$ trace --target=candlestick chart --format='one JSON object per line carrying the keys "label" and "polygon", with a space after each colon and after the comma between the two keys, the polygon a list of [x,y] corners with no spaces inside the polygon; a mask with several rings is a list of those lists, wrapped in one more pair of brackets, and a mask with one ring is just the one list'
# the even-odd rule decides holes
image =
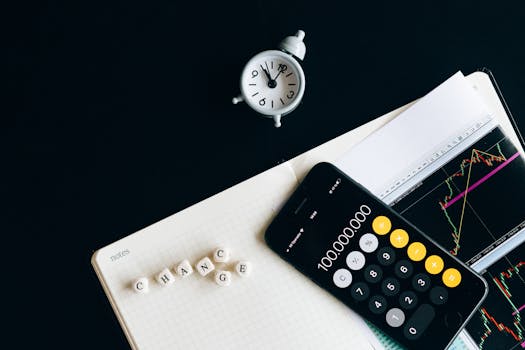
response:
{"label": "candlestick chart", "polygon": [[482,305],[467,325],[467,330],[480,349],[493,349],[512,350],[525,348],[525,325],[524,321],[525,315],[525,243],[523,243],[497,262],[489,267],[483,275],[489,284],[489,293]]}

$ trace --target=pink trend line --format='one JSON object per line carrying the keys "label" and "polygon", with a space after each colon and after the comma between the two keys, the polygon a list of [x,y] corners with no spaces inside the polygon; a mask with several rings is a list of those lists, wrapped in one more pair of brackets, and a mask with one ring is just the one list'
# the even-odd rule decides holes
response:
{"label": "pink trend line", "polygon": [[448,202],[447,203],[442,209],[446,209],[453,204],[463,197],[467,193],[475,189],[489,178],[491,177],[512,161],[519,156],[519,152],[517,152],[509,158],[504,162],[490,172],[486,175],[477,181],[466,190],[461,193]]}
{"label": "pink trend line", "polygon": [[516,311],[511,314],[514,315],[521,311],[521,310],[525,308],[525,304],[523,305]]}

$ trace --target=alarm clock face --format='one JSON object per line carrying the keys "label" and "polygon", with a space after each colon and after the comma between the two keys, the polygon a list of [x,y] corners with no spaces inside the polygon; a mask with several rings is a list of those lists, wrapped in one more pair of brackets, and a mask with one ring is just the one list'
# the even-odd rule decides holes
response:
{"label": "alarm clock face", "polygon": [[251,59],[244,68],[241,78],[241,91],[244,97],[245,102],[258,112],[267,115],[285,114],[293,110],[299,103],[304,93],[304,83],[305,85],[304,73],[298,62],[291,56],[283,52],[275,50],[271,50],[262,52]]}

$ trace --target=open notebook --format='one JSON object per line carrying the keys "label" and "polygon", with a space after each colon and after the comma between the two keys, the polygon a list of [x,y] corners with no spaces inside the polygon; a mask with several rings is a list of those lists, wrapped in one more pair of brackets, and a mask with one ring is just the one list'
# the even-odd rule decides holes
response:
{"label": "open notebook", "polygon": [[[407,109],[409,105],[389,113],[284,163],[105,247],[93,254],[92,263],[131,346],[136,349],[204,349],[213,348],[240,349],[297,348],[320,349],[380,349],[381,345],[371,331],[360,318],[271,252],[262,239],[264,230],[280,207],[311,167],[319,161],[335,162],[355,145]],[[211,275],[202,277],[195,274],[184,279],[177,278],[169,287],[161,287],[153,277],[166,267],[171,268],[186,258],[194,263],[220,245],[230,247],[233,260],[250,260],[253,265],[253,272],[249,278],[233,277],[232,283],[228,288],[216,286]],[[507,134],[517,138],[488,76],[480,71],[467,76],[467,86],[474,86],[478,97],[483,100],[487,110],[499,123]],[[150,282],[149,294],[136,294],[131,288],[131,283],[139,277],[147,277]]]}

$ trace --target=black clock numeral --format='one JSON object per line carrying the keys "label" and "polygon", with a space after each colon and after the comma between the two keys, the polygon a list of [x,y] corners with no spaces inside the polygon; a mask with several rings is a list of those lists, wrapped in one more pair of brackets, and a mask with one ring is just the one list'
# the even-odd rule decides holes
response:
{"label": "black clock numeral", "polygon": [[256,70],[254,70],[250,73],[252,74],[252,78],[254,78],[258,76],[259,72]]}
{"label": "black clock numeral", "polygon": [[259,100],[259,105],[264,106],[266,103],[266,98],[263,98]]}
{"label": "black clock numeral", "polygon": [[255,92],[257,93],[252,94],[252,97],[254,97],[259,94],[259,92]]}
{"label": "black clock numeral", "polygon": [[280,100],[283,106],[285,104],[282,98],[280,98]]}
{"label": "black clock numeral", "polygon": [[271,69],[275,68],[274,67],[273,65],[273,61],[271,61]]}
{"label": "black clock numeral", "polygon": [[279,70],[282,74],[283,73],[287,70],[287,66],[283,64],[279,64],[278,68],[278,72]]}
{"label": "black clock numeral", "polygon": [[288,83],[289,86],[294,86],[297,84],[293,83]]}
{"label": "black clock numeral", "polygon": [[289,99],[292,99],[295,94],[296,93],[292,90],[290,90],[288,94],[285,96]]}
{"label": "black clock numeral", "polygon": [[285,76],[288,77],[294,73],[292,72],[288,74]]}
{"label": "black clock numeral", "polygon": [[271,107],[274,108],[274,102],[275,101],[271,100]]}

